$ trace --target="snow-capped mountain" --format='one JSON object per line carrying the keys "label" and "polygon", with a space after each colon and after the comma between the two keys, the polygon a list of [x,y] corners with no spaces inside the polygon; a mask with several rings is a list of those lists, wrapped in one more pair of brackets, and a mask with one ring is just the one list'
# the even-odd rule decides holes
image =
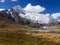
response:
{"label": "snow-capped mountain", "polygon": [[[17,17],[18,16],[19,16],[23,18],[25,18],[32,21],[32,22],[43,23],[48,23],[49,22],[49,18],[43,14],[38,14],[34,12],[34,13],[30,11],[27,12],[27,11],[22,8],[18,5],[19,6],[16,6],[11,9],[10,8],[10,13],[13,15],[12,13],[15,13],[13,14],[18,13]],[[14,16],[15,16],[15,15],[14,14]],[[46,20],[45,21],[45,19],[46,19]]]}
{"label": "snow-capped mountain", "polygon": [[20,23],[33,27],[41,27],[42,25],[40,24],[43,24],[43,26],[46,24],[57,23],[59,22],[55,19],[49,17],[51,16],[49,16],[46,14],[47,15],[41,14],[38,12],[37,13],[33,11],[26,10],[23,8],[22,8],[18,5],[14,7],[13,7],[10,9],[2,11],[0,11],[0,15],[4,17],[6,17],[10,19],[15,21],[16,23]]}
{"label": "snow-capped mountain", "polygon": [[16,22],[20,22],[24,24],[26,24],[33,27],[36,26],[34,27],[38,26],[37,27],[41,25],[39,24],[46,24],[53,23],[57,23],[58,21],[57,20],[50,17],[46,15],[38,13],[32,12],[34,11],[31,11],[27,10],[29,11],[25,10],[18,5],[19,6],[16,6],[10,9],[9,11],[14,18]]}

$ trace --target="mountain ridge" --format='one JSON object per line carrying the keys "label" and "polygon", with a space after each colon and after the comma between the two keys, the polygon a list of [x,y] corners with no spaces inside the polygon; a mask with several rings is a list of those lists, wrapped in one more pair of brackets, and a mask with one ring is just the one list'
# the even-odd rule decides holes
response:
{"label": "mountain ridge", "polygon": [[[40,28],[44,26],[57,25],[58,25],[58,21],[56,19],[50,18],[42,14],[42,15],[37,14],[39,15],[35,15],[33,14],[35,13],[28,12],[28,14],[25,13],[27,13],[26,10],[25,10],[18,5],[11,8],[12,9],[4,10],[0,11],[0,16],[3,17],[4,17],[13,21],[17,23],[21,23],[21,24],[25,25],[36,28]],[[46,19],[48,22],[46,24]],[[33,15],[31,15],[32,13]],[[31,13],[31,14],[30,15],[30,13]]]}

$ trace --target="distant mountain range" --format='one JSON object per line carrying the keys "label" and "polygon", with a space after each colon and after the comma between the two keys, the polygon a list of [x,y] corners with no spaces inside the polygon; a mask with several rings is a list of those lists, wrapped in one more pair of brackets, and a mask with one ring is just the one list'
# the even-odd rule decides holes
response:
{"label": "distant mountain range", "polygon": [[6,17],[6,18],[11,20],[17,23],[22,23],[20,24],[27,25],[33,27],[37,27],[38,28],[44,26],[57,25],[58,25],[59,21],[58,20],[51,17],[46,16],[42,14],[43,15],[38,15],[40,14],[36,15],[36,13],[33,13],[29,11],[27,11],[22,8],[18,5],[14,7],[12,7],[12,8],[7,10],[3,9],[0,11],[0,17]]}

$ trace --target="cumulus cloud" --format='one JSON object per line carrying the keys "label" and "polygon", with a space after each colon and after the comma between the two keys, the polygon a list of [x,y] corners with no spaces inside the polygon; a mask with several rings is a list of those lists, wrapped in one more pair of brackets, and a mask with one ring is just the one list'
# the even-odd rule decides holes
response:
{"label": "cumulus cloud", "polygon": [[58,19],[59,16],[60,18],[60,13],[54,13],[51,15],[54,19]]}
{"label": "cumulus cloud", "polygon": [[39,5],[33,6],[32,7],[31,3],[30,3],[23,9],[31,12],[40,13],[38,12],[42,12],[46,9],[45,8]]}
{"label": "cumulus cloud", "polygon": [[0,12],[1,11],[6,9],[0,8]]}
{"label": "cumulus cloud", "polygon": [[0,0],[0,2],[5,2],[5,0]]}
{"label": "cumulus cloud", "polygon": [[13,1],[19,1],[17,0],[10,0]]}
{"label": "cumulus cloud", "polygon": [[27,18],[28,19],[34,21],[32,22],[43,23],[48,23],[49,21],[49,15],[51,14],[43,14],[39,13],[42,12],[46,9],[45,8],[39,5],[33,6],[31,4],[30,2],[24,9],[26,11],[27,11],[25,15],[21,16]]}
{"label": "cumulus cloud", "polygon": [[50,17],[50,14],[44,14],[48,17]]}

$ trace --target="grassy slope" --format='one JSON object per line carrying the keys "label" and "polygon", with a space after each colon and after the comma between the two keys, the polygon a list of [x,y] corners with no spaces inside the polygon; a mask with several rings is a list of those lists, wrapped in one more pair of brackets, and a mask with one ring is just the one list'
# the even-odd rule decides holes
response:
{"label": "grassy slope", "polygon": [[25,30],[34,29],[36,28],[32,28],[25,25],[20,24],[16,24],[16,23],[10,20],[3,17],[0,17],[0,29],[4,30],[2,29],[7,30]]}
{"label": "grassy slope", "polygon": [[[55,34],[51,35],[53,34],[44,33],[40,33],[36,34],[32,33],[22,32],[19,30],[35,30],[39,28],[32,28],[25,25],[21,25],[20,23],[20,25],[15,23],[12,21],[8,19],[4,18],[1,18],[0,16],[0,45],[60,45],[59,41],[60,43],[60,35],[59,37],[60,34],[56,35],[58,34]],[[52,40],[53,40],[53,41],[52,42]]]}
{"label": "grassy slope", "polygon": [[51,30],[60,30],[60,26],[53,26],[48,28]]}
{"label": "grassy slope", "polygon": [[3,17],[0,17],[0,29],[3,30],[33,30],[42,29],[40,28],[33,28],[26,25],[18,24],[10,20]]}

